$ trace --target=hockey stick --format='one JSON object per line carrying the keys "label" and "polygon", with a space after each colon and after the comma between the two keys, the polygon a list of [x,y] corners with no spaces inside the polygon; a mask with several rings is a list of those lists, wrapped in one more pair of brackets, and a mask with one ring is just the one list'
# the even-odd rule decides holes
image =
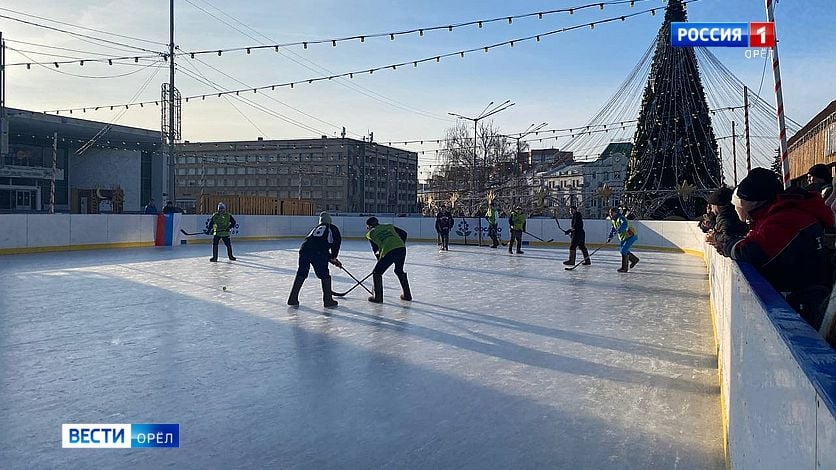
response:
{"label": "hockey stick", "polygon": [[523,233],[525,233],[534,238],[542,242],[544,242],[549,243],[554,241],[554,239],[545,240],[541,238],[526,231]]}
{"label": "hockey stick", "polygon": [[343,293],[335,292],[332,291],[332,295],[340,297],[344,297],[345,296],[357,287],[361,285],[362,285],[363,280],[364,281],[373,275],[373,273],[369,273],[369,274],[352,287],[347,291]]}
{"label": "hockey stick", "polygon": [[182,229],[179,231],[185,235],[189,236],[202,235],[208,235],[211,233],[208,231],[198,232],[192,233],[186,232],[186,231]]}
{"label": "hockey stick", "polygon": [[[351,273],[345,268],[341,265],[338,267],[341,269],[347,274],[356,282],[364,288],[369,294],[374,295],[374,293],[368,289],[365,285],[362,284],[362,281],[359,280]],[[367,275],[366,280],[368,277]]]}
{"label": "hockey stick", "polygon": [[574,270],[576,268],[581,265],[585,261],[590,258],[601,249],[607,245],[609,244],[609,239],[608,241],[601,245],[597,248],[591,253],[580,262],[571,267],[567,267],[563,269],[570,271]]}

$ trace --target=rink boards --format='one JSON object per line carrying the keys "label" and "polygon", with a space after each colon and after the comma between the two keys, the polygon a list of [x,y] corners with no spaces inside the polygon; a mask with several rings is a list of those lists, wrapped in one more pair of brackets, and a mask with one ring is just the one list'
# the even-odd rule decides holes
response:
{"label": "rink boards", "polygon": [[[149,246],[154,246],[156,215],[125,215],[13,214],[2,216],[6,229],[0,232],[0,255],[52,251]],[[702,241],[694,223],[684,222],[634,221],[639,236],[638,248],[702,253]],[[251,216],[241,215],[236,217],[239,227],[233,234],[235,238],[257,240],[302,237],[318,222],[317,217],[295,216]],[[436,241],[435,218],[403,217],[379,217],[382,223],[394,223],[408,232],[411,241]],[[489,243],[486,221],[473,218],[457,218],[451,237],[451,243],[478,244],[481,230],[483,243]],[[544,240],[552,240],[555,245],[566,245],[569,240],[554,219],[528,219],[527,232]],[[365,234],[365,217],[347,217],[335,216],[332,222],[340,228],[344,238],[362,238]],[[605,242],[611,226],[607,220],[588,220],[584,222],[588,245],[597,245]],[[203,215],[176,215],[180,219],[180,227],[188,232],[198,232],[204,229],[207,217]],[[508,240],[507,222],[503,220],[499,225],[500,239]],[[523,239],[534,244],[542,243],[529,235],[524,235]],[[206,237],[188,237],[189,242],[205,241]],[[567,229],[570,225],[570,220],[560,220],[560,226]]]}

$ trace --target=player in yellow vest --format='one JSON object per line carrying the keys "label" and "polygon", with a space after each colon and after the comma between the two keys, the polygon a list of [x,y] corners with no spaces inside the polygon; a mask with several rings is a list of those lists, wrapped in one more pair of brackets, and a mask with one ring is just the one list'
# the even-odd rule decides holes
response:
{"label": "player in yellow vest", "polygon": [[520,206],[518,206],[512,210],[509,219],[509,225],[511,236],[509,244],[509,253],[513,253],[513,246],[515,239],[517,244],[516,253],[521,254],[525,253],[521,249],[522,239],[522,235],[526,228],[526,218]]}
{"label": "player in yellow vest", "polygon": [[612,226],[607,242],[608,244],[616,234],[620,242],[620,253],[622,257],[622,265],[617,271],[621,273],[626,273],[631,269],[639,262],[639,258],[634,255],[631,251],[631,247],[638,239],[636,230],[626,216],[621,213],[617,208],[613,207],[609,210],[609,214]]}
{"label": "player in yellow vest", "polygon": [[406,256],[405,242],[408,234],[403,230],[391,224],[380,224],[376,217],[371,217],[366,221],[367,231],[366,237],[369,241],[378,261],[373,271],[374,295],[367,299],[372,303],[383,303],[383,286],[382,275],[390,266],[395,265],[394,271],[400,282],[403,292],[400,298],[408,301],[412,300],[411,293],[406,273],[403,269]]}
{"label": "player in yellow vest", "polygon": [[226,205],[222,202],[217,205],[217,210],[206,223],[209,232],[213,234],[213,254],[209,262],[217,262],[219,241],[223,241],[227,249],[227,254],[230,261],[235,261],[236,259],[233,255],[230,237],[230,232],[237,224],[234,218],[226,209]]}

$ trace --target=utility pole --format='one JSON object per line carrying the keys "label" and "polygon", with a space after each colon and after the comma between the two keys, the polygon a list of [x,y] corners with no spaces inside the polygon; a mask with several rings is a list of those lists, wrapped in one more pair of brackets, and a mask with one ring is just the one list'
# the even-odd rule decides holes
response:
{"label": "utility pole", "polygon": [[176,206],[176,183],[175,179],[176,149],[175,142],[177,138],[175,127],[175,47],[174,38],[175,30],[174,7],[174,0],[170,0],[170,32],[169,55],[169,92],[168,97],[169,101],[168,130],[168,154],[169,158],[168,177],[168,197]]}
{"label": "utility pole", "polygon": [[750,136],[749,113],[748,87],[744,85],[744,121],[745,119],[744,129],[746,149],[747,169],[747,175],[751,168],[751,155]]}
{"label": "utility pole", "polygon": [[5,89],[6,85],[5,74],[5,43],[2,32],[0,32],[0,166],[5,166],[8,152],[8,123],[6,109]]}
{"label": "utility pole", "polygon": [[[503,111],[515,105],[509,100],[493,107],[494,102],[489,103],[484,110],[475,117],[468,117],[454,113],[447,113],[457,118],[472,121],[474,124],[474,146],[471,185],[470,210],[471,216],[475,216],[475,207],[478,207],[477,196],[477,184],[476,171],[478,146],[477,132],[478,134],[478,122],[483,119]],[[477,217],[477,221],[478,241],[480,247],[482,238],[481,221],[481,217]]]}
{"label": "utility pole", "polygon": [[55,188],[57,160],[57,139],[58,133],[54,132],[53,138],[52,159],[52,174],[51,179],[50,194],[49,213],[54,215],[55,211]]}
{"label": "utility pole", "polygon": [[735,121],[732,121],[732,142],[733,164],[733,169],[734,181],[736,187],[738,183],[737,167],[736,150],[736,125]]}
{"label": "utility pole", "polygon": [[[785,189],[789,187],[790,181],[788,158],[788,150],[784,109],[782,86],[779,61],[778,48],[777,26],[775,29],[775,44],[772,50],[774,86],[776,98],[777,117],[779,130],[779,146],[781,158],[782,174],[782,178]],[[765,0],[767,13],[767,22],[775,23],[773,0]]]}

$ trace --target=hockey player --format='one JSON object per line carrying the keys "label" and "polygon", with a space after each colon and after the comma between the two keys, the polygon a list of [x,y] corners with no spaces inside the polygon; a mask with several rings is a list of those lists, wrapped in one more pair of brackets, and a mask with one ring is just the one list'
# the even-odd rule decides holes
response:
{"label": "hockey player", "polygon": [[213,255],[209,262],[217,262],[219,241],[222,239],[227,249],[227,254],[230,261],[234,261],[237,259],[233,256],[230,238],[230,230],[236,226],[237,224],[233,216],[226,211],[226,207],[224,203],[220,202],[217,207],[217,212],[214,213],[206,223],[208,229],[213,235]]}
{"label": "hockey player", "polygon": [[441,244],[442,246],[441,251],[449,251],[449,236],[454,224],[454,219],[451,213],[446,207],[442,206],[437,214],[435,226],[437,232],[441,239]]}
{"label": "hockey player", "polygon": [[509,253],[513,253],[513,246],[515,239],[517,244],[516,253],[521,254],[525,253],[521,250],[522,240],[522,235],[526,228],[526,218],[520,206],[518,206],[512,210],[509,216],[509,226],[511,237],[509,244]]}
{"label": "hockey player", "polygon": [[498,221],[499,213],[495,206],[495,202],[490,202],[489,207],[486,213],[485,217],[488,223],[488,235],[492,241],[491,248],[497,248],[499,244],[498,235]]}
{"label": "hockey player", "polygon": [[367,299],[372,303],[383,303],[383,284],[382,275],[391,265],[395,265],[394,271],[400,282],[403,291],[400,297],[402,300],[411,301],[412,297],[406,273],[403,269],[406,256],[405,242],[407,238],[407,232],[391,224],[380,224],[376,217],[370,217],[366,222],[368,232],[366,236],[378,261],[373,270],[374,295]]}
{"label": "hockey player", "polygon": [[323,303],[326,308],[336,307],[339,303],[332,299],[332,280],[329,272],[328,265],[330,263],[338,267],[342,266],[338,258],[341,242],[341,235],[337,226],[333,225],[331,217],[327,212],[323,211],[319,217],[319,224],[312,229],[301,246],[299,253],[299,265],[287,304],[293,306],[299,305],[298,295],[301,288],[310,271],[311,266],[313,266],[316,277],[320,279],[323,293]]}
{"label": "hockey player", "polygon": [[608,237],[607,244],[612,240],[613,236],[617,235],[620,241],[620,251],[622,259],[622,265],[617,271],[621,273],[627,273],[629,268],[633,268],[639,261],[639,258],[632,254],[630,248],[638,239],[636,231],[630,221],[616,208],[612,207],[609,211],[609,216],[613,226]]}
{"label": "hockey player", "polygon": [[584,257],[583,265],[591,265],[591,262],[587,248],[585,244],[585,234],[582,215],[576,206],[571,206],[570,209],[572,216],[571,228],[563,232],[571,237],[570,246],[570,255],[568,260],[563,263],[565,265],[574,266],[576,259],[576,251],[579,247]]}

